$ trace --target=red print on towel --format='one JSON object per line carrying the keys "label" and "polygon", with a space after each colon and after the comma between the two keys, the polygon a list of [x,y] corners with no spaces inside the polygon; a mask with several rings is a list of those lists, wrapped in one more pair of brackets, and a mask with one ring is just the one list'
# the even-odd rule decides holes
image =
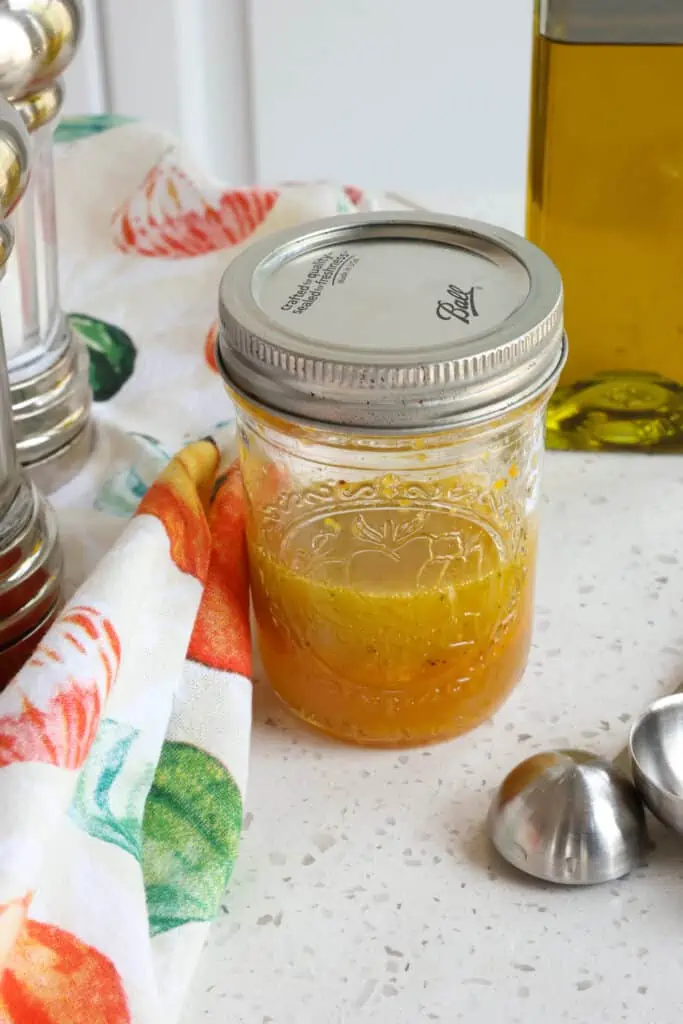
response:
{"label": "red print on towel", "polygon": [[246,517],[246,505],[241,477],[235,465],[220,482],[209,512],[209,522],[212,539],[212,552],[208,575],[187,655],[190,659],[225,672],[232,671],[249,677],[251,673],[251,645],[249,615],[249,585],[245,527]]}
{"label": "red print on towel", "polygon": [[120,251],[145,256],[179,259],[207,254],[233,246],[247,239],[265,219],[279,197],[279,191],[255,187],[224,191],[209,197],[168,155],[157,163],[147,174],[141,186],[115,213],[113,219],[114,243]]}
{"label": "red print on towel", "polygon": [[[52,925],[25,919],[17,936],[4,936],[0,930],[0,946],[4,937],[12,939],[11,948],[6,950],[6,964],[0,964],[0,1018],[1,1024],[129,1024],[131,1017],[121,978],[110,959],[69,932]],[[3,920],[3,912],[16,909],[0,906],[0,927]]]}
{"label": "red print on towel", "polygon": [[98,728],[103,705],[117,675],[121,654],[119,640],[112,624],[94,608],[77,606],[67,610],[37,648],[27,665],[28,670],[44,669],[43,678],[51,692],[46,697],[22,689],[22,671],[3,694],[3,705],[17,705],[19,709],[0,715],[0,767],[17,762],[43,762],[69,769],[78,769],[84,762]]}

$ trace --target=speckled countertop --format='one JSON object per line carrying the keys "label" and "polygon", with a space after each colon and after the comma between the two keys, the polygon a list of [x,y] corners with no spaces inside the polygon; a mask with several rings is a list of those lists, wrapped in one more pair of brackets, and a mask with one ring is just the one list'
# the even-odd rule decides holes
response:
{"label": "speckled countertop", "polygon": [[[656,849],[647,868],[616,884],[569,891],[529,881],[502,864],[490,850],[483,827],[492,793],[504,774],[526,754],[558,745],[582,745],[612,757],[625,742],[629,720],[650,701],[683,681],[683,458],[557,454],[546,459],[534,648],[524,681],[491,723],[452,743],[414,751],[378,752],[352,749],[314,736],[283,711],[263,684],[256,686],[254,737],[245,834],[230,889],[199,966],[182,1024],[253,1024],[420,1024],[432,1021],[496,1024],[679,1024],[683,1004],[681,922],[683,918],[683,841],[653,827]],[[519,228],[519,205],[507,215],[504,208],[489,217]]]}
{"label": "speckled countertop", "polygon": [[579,743],[611,757],[623,745],[629,719],[653,698],[676,687],[683,674],[683,460],[671,457],[551,454],[546,461],[535,637],[531,661],[523,682],[492,722],[460,740],[436,747],[398,752],[360,751],[317,738],[282,711],[264,685],[257,686],[247,826],[230,890],[199,967],[183,1024],[208,1021],[235,1024],[328,1024],[484,1021],[488,1024],[618,1024],[678,1024],[683,1003],[683,947],[679,939],[683,907],[683,842],[656,830],[657,847],[647,868],[618,883],[587,890],[560,890],[525,880],[503,866],[490,851],[482,828],[492,791],[506,771],[523,756],[546,747]]}

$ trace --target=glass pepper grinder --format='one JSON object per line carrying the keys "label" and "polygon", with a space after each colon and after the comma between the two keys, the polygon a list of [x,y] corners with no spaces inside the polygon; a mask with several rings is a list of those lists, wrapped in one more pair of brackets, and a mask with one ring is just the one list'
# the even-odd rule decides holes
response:
{"label": "glass pepper grinder", "polygon": [[[10,400],[10,388],[0,319],[0,691],[8,683],[53,621],[61,603],[62,556],[54,512],[19,465]],[[28,174],[29,139],[21,117],[7,102],[0,98],[0,280],[12,250],[12,231],[6,222],[25,190]]]}
{"label": "glass pepper grinder", "polygon": [[32,141],[31,176],[26,195],[12,219],[16,242],[0,293],[0,312],[3,320],[12,404],[19,459],[44,491],[51,492],[79,470],[92,448],[91,396],[88,353],[72,333],[60,305],[53,155],[53,131],[64,98],[60,75],[71,60],[81,36],[82,12],[79,0],[0,0],[0,94],[10,100],[25,122]]}
{"label": "glass pepper grinder", "polygon": [[564,280],[569,359],[548,413],[548,441],[551,447],[618,451],[683,452],[683,304],[681,282],[683,267],[683,121],[678,104],[683,84],[683,1],[669,0],[536,0],[527,209],[527,236],[551,256]]}

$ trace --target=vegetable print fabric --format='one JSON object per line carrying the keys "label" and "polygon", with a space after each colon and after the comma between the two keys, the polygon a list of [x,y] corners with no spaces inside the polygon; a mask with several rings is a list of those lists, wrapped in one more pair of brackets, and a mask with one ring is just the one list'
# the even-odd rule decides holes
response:
{"label": "vegetable print fabric", "polygon": [[237,856],[246,790],[251,717],[251,659],[243,493],[233,458],[233,410],[217,376],[213,354],[218,281],[232,254],[254,237],[313,218],[382,205],[353,187],[328,184],[229,189],[205,178],[171,137],[125,119],[79,118],[60,125],[56,160],[62,299],[72,329],[89,351],[97,437],[91,461],[53,500],[59,516],[70,597],[59,619],[0,698],[0,1023],[14,1024],[170,1024],[178,1019],[193,970]]}

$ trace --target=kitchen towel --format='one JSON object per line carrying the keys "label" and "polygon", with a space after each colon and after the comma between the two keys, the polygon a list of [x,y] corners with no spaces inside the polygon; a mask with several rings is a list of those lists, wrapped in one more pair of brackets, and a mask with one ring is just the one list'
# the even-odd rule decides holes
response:
{"label": "kitchen towel", "polygon": [[0,701],[0,1020],[25,1024],[175,1020],[208,923],[216,912],[237,852],[246,782],[251,702],[248,585],[241,486],[236,468],[219,478],[211,501],[220,455],[212,440],[194,442],[172,460],[142,500],[133,521],[74,596]]}

